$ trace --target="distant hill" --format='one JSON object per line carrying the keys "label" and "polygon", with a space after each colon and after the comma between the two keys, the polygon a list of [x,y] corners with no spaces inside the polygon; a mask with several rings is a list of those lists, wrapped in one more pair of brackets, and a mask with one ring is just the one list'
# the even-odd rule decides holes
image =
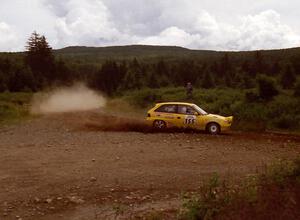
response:
{"label": "distant hill", "polygon": [[[137,59],[148,62],[155,62],[160,59],[164,59],[166,61],[176,62],[183,59],[191,59],[198,61],[210,63],[224,57],[225,53],[229,55],[231,61],[240,63],[246,60],[251,61],[258,51],[224,51],[202,50],[193,50],[181,47],[173,46],[160,46],[138,45],[129,45],[127,46],[92,47],[78,46],[73,46],[54,50],[54,53],[57,58],[62,59],[69,63],[83,64],[86,65],[92,64],[93,65],[99,65],[107,60],[115,60],[117,61]],[[280,61],[284,63],[289,62],[292,60],[299,59],[300,55],[300,47],[295,48],[270,50],[259,50],[260,53],[264,58],[267,63],[271,63],[275,61]],[[4,53],[0,53],[0,57],[7,57],[13,59],[20,60],[25,52],[11,53]]]}
{"label": "distant hill", "polygon": [[100,47],[84,47],[80,46],[68,47],[54,51],[55,55],[64,59],[71,60],[75,59],[83,60],[89,63],[92,62],[101,62],[108,59],[121,60],[134,59],[132,58],[144,59],[148,60],[160,58],[171,59],[175,59],[193,56],[196,52],[197,55],[203,55],[205,56],[210,55],[214,55],[218,52],[212,51],[196,51],[187,49],[182,47],[170,46],[157,46],[135,45],[129,46],[122,46]]}
{"label": "distant hill", "polygon": [[[139,59],[151,61],[152,59],[156,60],[159,58],[163,58],[167,60],[175,60],[180,59],[189,58],[206,61],[207,60],[211,61],[212,60],[224,56],[224,54],[228,54],[232,59],[236,60],[247,59],[245,60],[251,59],[258,51],[241,51],[237,52],[227,51],[198,50],[191,50],[186,48],[173,46],[157,46],[135,45],[129,46],[122,46],[100,47],[93,47],[75,46],[54,50],[55,55],[60,58],[68,60],[85,62],[89,63],[100,62],[110,59],[118,60],[138,58]],[[294,56],[300,56],[300,47],[298,48],[283,49],[271,50],[260,50],[261,55],[268,59],[283,60],[289,59]]]}

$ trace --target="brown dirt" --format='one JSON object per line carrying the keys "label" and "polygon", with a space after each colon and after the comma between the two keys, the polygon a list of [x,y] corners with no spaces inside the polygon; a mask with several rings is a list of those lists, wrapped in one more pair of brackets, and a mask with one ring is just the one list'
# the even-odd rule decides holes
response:
{"label": "brown dirt", "polygon": [[0,219],[40,219],[44,220],[61,219],[122,219],[131,218],[145,212],[163,209],[171,212],[180,205],[180,195],[185,192],[196,191],[201,183],[214,172],[234,178],[238,178],[255,173],[267,164],[279,159],[291,159],[300,155],[300,137],[285,134],[230,132],[224,135],[214,136],[199,132],[172,132],[156,133],[148,129],[142,120],[122,118],[106,115],[96,112],[49,115],[37,118],[16,126],[4,127],[0,129]]}

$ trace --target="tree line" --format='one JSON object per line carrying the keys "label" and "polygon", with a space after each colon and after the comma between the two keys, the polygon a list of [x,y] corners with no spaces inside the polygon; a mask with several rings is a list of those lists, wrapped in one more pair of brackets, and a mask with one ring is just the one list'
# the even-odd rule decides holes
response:
{"label": "tree line", "polygon": [[179,58],[171,61],[166,59],[157,57],[155,60],[148,61],[137,57],[130,60],[119,60],[109,59],[100,66],[95,64],[77,63],[71,62],[55,56],[52,49],[44,36],[34,32],[28,40],[26,47],[26,51],[20,55],[8,54],[0,56],[0,92],[7,91],[13,92],[28,91],[36,92],[45,88],[57,85],[69,85],[77,81],[82,81],[87,83],[88,85],[109,95],[115,95],[122,94],[123,91],[140,89],[145,87],[154,88],[173,86],[183,86],[188,82],[192,82],[193,86],[204,88],[226,87],[244,89],[249,89],[257,87],[261,83],[269,92],[273,90],[272,94],[276,94],[276,89],[281,88],[287,90],[295,90],[299,89],[300,64],[300,57],[286,61],[264,57],[260,51],[255,52],[251,57],[248,56],[238,61],[232,57],[229,53],[224,52],[220,58],[214,58],[207,60],[184,58]]}

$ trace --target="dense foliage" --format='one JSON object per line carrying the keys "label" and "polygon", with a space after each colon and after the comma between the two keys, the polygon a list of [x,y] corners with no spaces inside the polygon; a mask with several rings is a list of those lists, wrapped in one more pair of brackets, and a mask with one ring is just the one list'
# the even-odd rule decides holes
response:
{"label": "dense foliage", "polygon": [[49,86],[60,84],[70,84],[74,81],[84,81],[95,88],[110,95],[114,95],[127,90],[139,89],[144,87],[155,88],[170,86],[182,86],[191,81],[195,87],[208,88],[223,87],[244,89],[255,88],[258,83],[264,86],[276,87],[269,92],[275,95],[276,89],[293,90],[295,87],[295,83],[300,74],[300,48],[282,50],[243,52],[231,52],[197,51],[178,47],[140,46],[110,47],[103,48],[71,47],[58,50],[52,50],[45,37],[34,32],[28,40],[25,53],[0,53],[0,91],[36,91]]}
{"label": "dense foliage", "polygon": [[[190,50],[178,47],[141,46],[108,47],[100,48],[78,47],[71,47],[58,50],[52,50],[45,37],[34,32],[27,42],[26,53],[0,53],[0,92],[8,91],[13,92],[35,92],[45,88],[60,85],[69,85],[77,81],[84,82],[94,89],[101,91],[109,96],[122,96],[126,94],[133,94],[137,90],[142,90],[139,95],[145,94],[145,102],[154,102],[160,99],[154,95],[150,97],[147,91],[151,93],[162,88],[170,88],[183,87],[188,82],[192,82],[194,88],[205,89],[213,91],[220,89],[228,94],[238,92],[241,96],[235,100],[230,100],[230,104],[240,102],[244,112],[251,112],[266,120],[270,117],[277,118],[280,127],[290,127],[286,121],[295,121],[299,113],[294,109],[300,109],[299,99],[300,95],[300,48],[264,51],[242,52],[223,52]],[[265,108],[278,100],[277,115],[265,113]],[[226,102],[226,95],[220,93],[220,96],[213,100],[214,104]],[[231,106],[228,113],[235,114],[236,109]],[[180,100],[175,91],[173,100]],[[225,111],[223,107],[219,106],[218,112]],[[197,89],[193,97],[197,97]],[[208,103],[204,99],[204,106]]]}
{"label": "dense foliage", "polygon": [[264,173],[257,175],[250,175],[240,183],[231,184],[228,179],[223,180],[215,173],[210,180],[200,185],[198,192],[192,194],[188,193],[183,196],[183,205],[179,210],[177,219],[184,220],[200,220],[204,219],[208,220],[217,219],[260,219],[298,219],[299,213],[300,190],[299,189],[300,184],[299,180],[300,176],[300,159],[298,158],[293,161],[280,160],[267,167]]}

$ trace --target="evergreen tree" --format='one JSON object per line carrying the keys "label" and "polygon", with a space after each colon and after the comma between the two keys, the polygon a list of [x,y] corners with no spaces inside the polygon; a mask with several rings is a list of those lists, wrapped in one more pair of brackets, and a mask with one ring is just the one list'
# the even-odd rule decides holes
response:
{"label": "evergreen tree", "polygon": [[55,70],[53,76],[53,80],[54,80],[59,84],[71,84],[74,80],[75,77],[76,79],[76,73],[71,73],[71,71],[70,69],[63,60],[59,59],[55,64]]}
{"label": "evergreen tree", "polygon": [[291,62],[293,66],[293,68],[295,72],[296,75],[300,75],[300,54],[296,54],[298,55],[294,55],[291,59]]}
{"label": "evergreen tree", "polygon": [[1,69],[3,73],[7,73],[11,71],[12,69],[13,64],[12,64],[10,60],[6,58],[2,59],[0,57],[0,71]]}
{"label": "evergreen tree", "polygon": [[294,92],[294,96],[296,97],[300,97],[300,79],[298,79],[295,85]]}
{"label": "evergreen tree", "polygon": [[185,60],[187,59],[183,60],[177,64],[174,70],[175,70],[175,74],[173,73],[174,80],[176,85],[180,85],[180,86],[184,85],[189,82],[196,82],[199,77],[198,71],[194,61],[192,60]]}
{"label": "evergreen tree", "polygon": [[279,92],[277,88],[276,87],[275,81],[273,78],[262,75],[260,76],[259,76],[257,80],[258,84],[258,87],[259,97],[264,100],[267,101],[271,100],[274,96],[278,95]]}
{"label": "evergreen tree", "polygon": [[[26,51],[25,62],[31,69],[35,77],[36,77],[39,82],[39,84],[43,84],[45,81],[49,81],[53,80],[54,64],[55,62],[54,57],[52,53],[52,49],[49,45],[45,37],[46,36],[40,36],[37,32],[33,32],[27,43],[26,47]],[[41,86],[43,85],[38,85]]]}
{"label": "evergreen tree", "polygon": [[4,73],[3,73],[1,69],[0,70],[0,92],[4,92],[7,88],[7,84]]}
{"label": "evergreen tree", "polygon": [[283,88],[285,89],[289,89],[293,88],[294,85],[296,80],[296,76],[295,75],[291,65],[287,65],[281,75],[280,82]]}
{"label": "evergreen tree", "polygon": [[220,62],[219,71],[220,71],[219,74],[220,79],[222,79],[221,84],[225,84],[226,86],[231,87],[232,85],[232,80],[234,76],[233,73],[234,75],[233,67],[231,61],[230,61],[228,53],[226,53],[222,58]]}
{"label": "evergreen tree", "polygon": [[152,72],[149,72],[149,74],[147,86],[151,88],[159,88],[160,86],[158,74],[154,71],[150,71]]}
{"label": "evergreen tree", "polygon": [[252,73],[256,75],[257,74],[261,74],[267,72],[265,71],[266,69],[266,64],[263,56],[261,51],[258,51],[255,53],[254,62],[252,66]]}
{"label": "evergreen tree", "polygon": [[201,87],[208,89],[216,87],[215,86],[215,84],[211,74],[209,71],[206,71],[203,78],[201,85]]}
{"label": "evergreen tree", "polygon": [[140,64],[136,58],[133,58],[135,59],[131,62],[129,64],[128,70],[125,76],[123,81],[123,85],[124,89],[130,89],[128,90],[135,89],[140,89],[143,85],[144,84],[143,79],[145,75],[144,75],[142,66]]}
{"label": "evergreen tree", "polygon": [[35,80],[30,69],[22,67],[17,67],[15,71],[11,74],[9,79],[8,82],[8,87],[9,91],[13,92],[30,91],[36,91],[35,86]]}
{"label": "evergreen tree", "polygon": [[255,82],[255,78],[254,80],[249,74],[245,73],[244,72],[244,76],[242,80],[242,84],[243,88],[247,89],[254,88],[256,84]]}
{"label": "evergreen tree", "polygon": [[277,61],[275,61],[272,66],[270,72],[271,70],[271,74],[274,76],[278,75],[280,73],[281,69],[280,63]]}
{"label": "evergreen tree", "polygon": [[170,76],[170,72],[168,67],[164,61],[165,60],[160,60],[156,65],[155,63],[154,73],[152,75],[150,80],[154,80],[155,81],[151,84],[154,85],[156,83],[157,83],[156,87],[166,86],[171,84],[170,79],[169,81]]}

